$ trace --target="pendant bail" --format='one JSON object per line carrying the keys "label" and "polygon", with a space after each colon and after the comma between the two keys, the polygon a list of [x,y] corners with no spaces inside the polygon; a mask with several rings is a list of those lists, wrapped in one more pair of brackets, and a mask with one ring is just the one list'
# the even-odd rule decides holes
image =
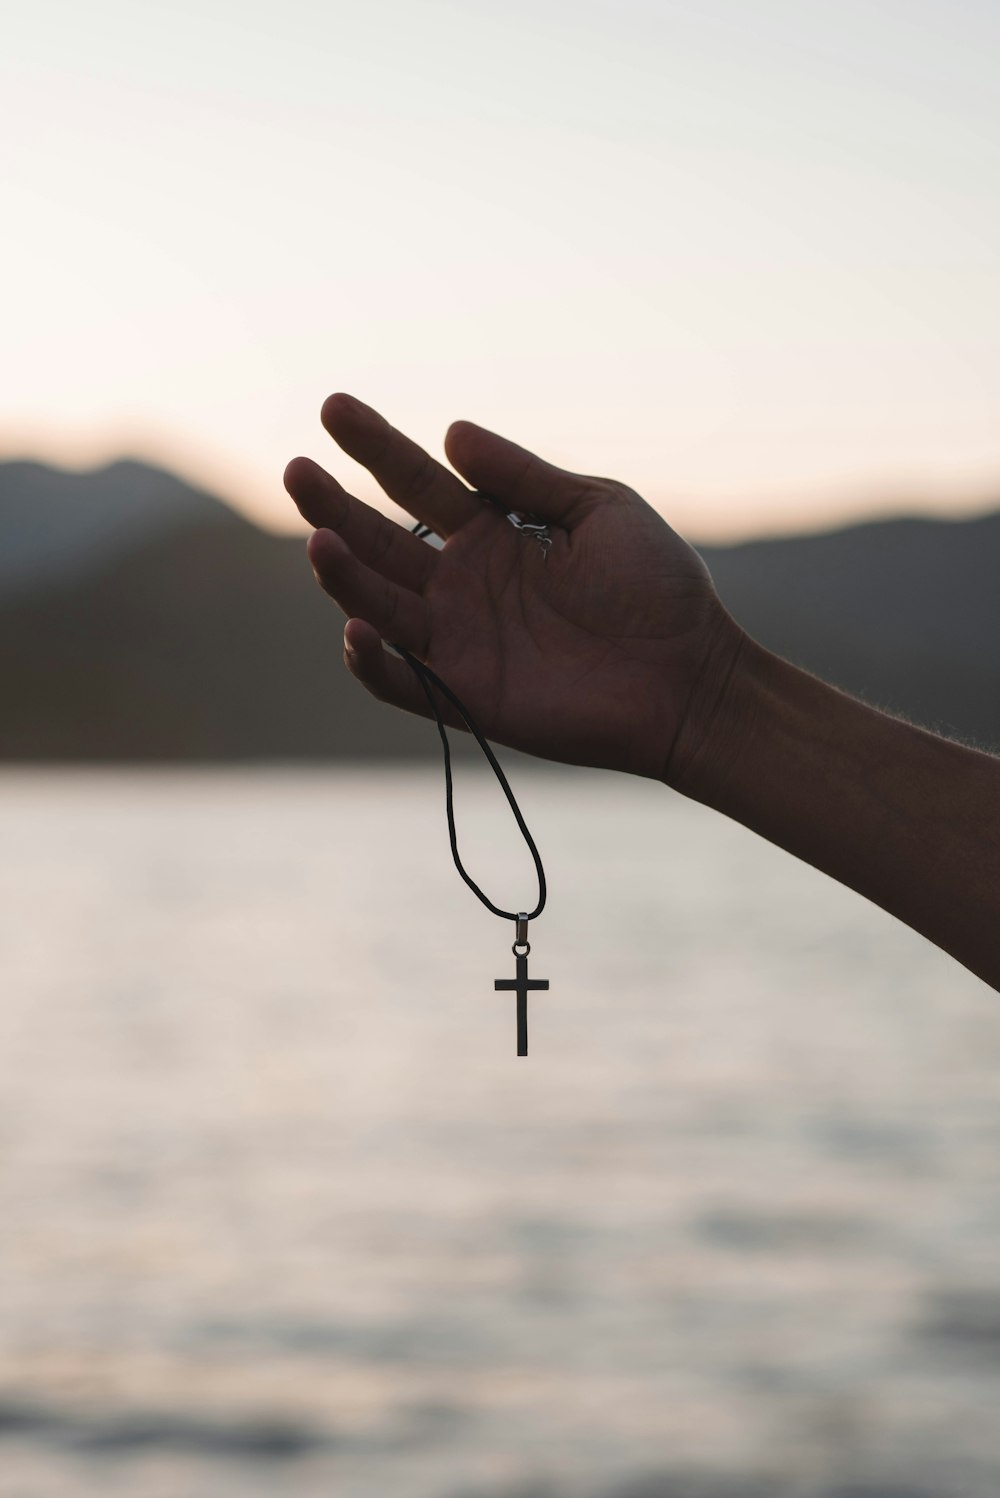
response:
{"label": "pendant bail", "polygon": [[527,934],[528,922],[528,918],[527,913],[523,912],[517,914],[516,925],[516,945],[526,944],[528,940]]}

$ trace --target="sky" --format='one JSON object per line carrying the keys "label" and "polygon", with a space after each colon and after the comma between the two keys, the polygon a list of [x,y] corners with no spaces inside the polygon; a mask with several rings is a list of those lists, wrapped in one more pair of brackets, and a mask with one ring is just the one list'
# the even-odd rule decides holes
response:
{"label": "sky", "polygon": [[277,528],[300,525],[280,483],[286,460],[304,452],[397,520],[402,514],[319,427],[324,396],[344,389],[375,406],[438,457],[451,420],[473,419],[572,469],[628,482],[692,539],[724,539],[902,510],[962,514],[1000,503],[1000,9],[995,0],[697,0],[363,0],[33,0],[8,18],[0,61],[0,132],[5,226],[0,293],[0,454],[86,467],[126,454],[166,464]]}

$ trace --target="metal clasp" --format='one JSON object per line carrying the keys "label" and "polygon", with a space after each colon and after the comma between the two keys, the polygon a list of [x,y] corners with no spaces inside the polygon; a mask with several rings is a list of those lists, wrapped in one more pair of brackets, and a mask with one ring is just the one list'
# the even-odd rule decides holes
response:
{"label": "metal clasp", "polygon": [[491,504],[502,512],[511,524],[521,532],[531,536],[538,542],[543,554],[543,559],[547,559],[547,553],[552,541],[548,526],[544,520],[530,512],[509,511],[501,500],[485,491],[475,491],[482,500]]}

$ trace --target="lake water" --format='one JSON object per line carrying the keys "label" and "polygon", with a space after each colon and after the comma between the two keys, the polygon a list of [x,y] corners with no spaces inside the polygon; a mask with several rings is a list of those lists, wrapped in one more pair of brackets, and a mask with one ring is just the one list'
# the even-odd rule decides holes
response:
{"label": "lake water", "polygon": [[[517,765],[509,773],[550,879],[548,907],[531,930],[531,972],[552,985],[530,999],[530,1056],[515,1058],[514,1001],[492,982],[513,973],[512,928],[482,907],[451,865],[441,770],[17,771],[0,775],[0,1492],[4,1498],[321,1498],[996,1498],[1000,1491],[1000,997],[883,913],[735,825],[654,785],[627,777]],[[455,795],[465,865],[498,905],[533,906],[533,866],[491,773],[463,763]]]}

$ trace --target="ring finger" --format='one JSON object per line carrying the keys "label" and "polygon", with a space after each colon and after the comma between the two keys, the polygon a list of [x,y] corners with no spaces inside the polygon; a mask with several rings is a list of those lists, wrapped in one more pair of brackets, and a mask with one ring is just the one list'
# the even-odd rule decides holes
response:
{"label": "ring finger", "polygon": [[358,560],[342,537],[332,530],[316,530],[308,542],[308,555],[321,586],[337,603],[347,616],[364,619],[389,643],[398,642],[420,659],[426,659],[429,652],[431,628],[429,607],[424,599],[410,589],[393,582]]}

